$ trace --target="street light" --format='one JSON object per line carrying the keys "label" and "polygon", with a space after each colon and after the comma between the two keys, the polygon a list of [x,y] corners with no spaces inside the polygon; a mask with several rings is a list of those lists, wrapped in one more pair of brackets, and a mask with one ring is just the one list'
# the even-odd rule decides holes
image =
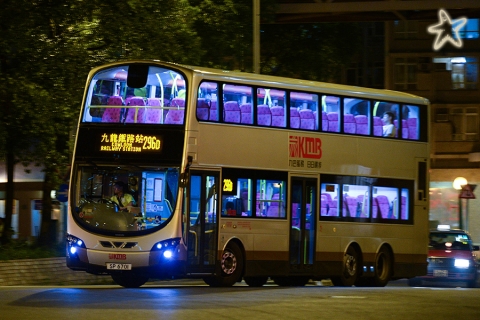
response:
{"label": "street light", "polygon": [[462,208],[461,193],[462,195],[461,189],[462,191],[462,186],[467,185],[467,180],[463,177],[456,177],[453,183],[453,188],[459,191],[458,198],[458,213],[459,229],[463,229],[463,225]]}
{"label": "street light", "polygon": [[453,182],[453,188],[457,190],[461,190],[462,188],[462,186],[467,184],[467,180],[463,177],[457,177]]}

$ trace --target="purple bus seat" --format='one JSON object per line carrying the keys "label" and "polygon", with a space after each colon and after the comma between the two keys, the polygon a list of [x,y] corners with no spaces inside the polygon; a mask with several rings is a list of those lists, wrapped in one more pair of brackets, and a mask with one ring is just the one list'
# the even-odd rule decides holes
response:
{"label": "purple bus seat", "polygon": [[129,105],[130,101],[133,97],[134,97],[136,96],[132,96],[130,95],[126,97],[124,102],[126,102],[123,104],[128,105]]}
{"label": "purple bus seat", "polygon": [[[125,122],[128,123],[144,123],[144,114],[145,108],[138,108],[138,112],[136,108],[126,108],[127,115],[126,118]],[[145,106],[145,102],[143,98],[141,97],[131,97],[128,101],[127,106]],[[135,119],[135,113],[137,113],[136,122]]]}
{"label": "purple bus seat", "polygon": [[224,102],[224,122],[235,123],[240,123],[240,119],[241,117],[240,112],[240,108],[237,101],[226,101],[228,102]]}
{"label": "purple bus seat", "polygon": [[300,119],[300,128],[306,130],[314,130],[315,128],[315,120],[316,120],[312,110],[308,109],[303,109],[299,111]]}
{"label": "purple bus seat", "polygon": [[184,108],[180,108],[180,109],[170,109],[166,115],[165,122],[163,123],[168,124],[183,124],[184,122]]}
{"label": "purple bus seat", "polygon": [[[408,139],[408,125],[406,120],[402,120],[402,129],[401,127],[402,137],[404,139]],[[398,126],[398,120],[394,120],[394,124],[396,131],[395,136],[398,137],[398,134],[400,130]]]}
{"label": "purple bus seat", "polygon": [[197,106],[196,110],[197,118],[200,120],[208,120],[209,117],[210,107],[208,103],[205,99],[206,98],[198,98],[197,101]]}
{"label": "purple bus seat", "polygon": [[344,114],[344,119],[343,117],[344,123],[344,132],[353,134],[356,133],[356,126],[355,119],[353,115],[354,114]]}
{"label": "purple bus seat", "polygon": [[272,126],[277,127],[284,127],[286,126],[285,123],[284,108],[281,106],[274,106],[271,108],[272,120]]}
{"label": "purple bus seat", "polygon": [[376,198],[375,196],[372,200],[372,218],[377,218],[378,212],[378,203]]}
{"label": "purple bus seat", "polygon": [[409,135],[408,125],[408,121],[406,120],[402,120],[402,138],[404,139],[408,139]]}
{"label": "purple bus seat", "polygon": [[146,108],[145,113],[145,123],[153,123],[157,124],[160,123],[161,119],[162,110],[158,108],[155,108],[156,107],[160,107],[161,105],[161,99],[157,98],[148,98],[147,101],[147,106],[152,106],[153,108]]}
{"label": "purple bus seat", "polygon": [[328,112],[327,115],[329,123],[328,131],[331,132],[339,132],[339,126],[338,117],[338,113],[334,112]]}
{"label": "purple bus seat", "polygon": [[357,115],[356,117],[355,115],[356,129],[356,134],[363,135],[367,135],[369,134],[369,130],[368,117],[365,115]]}
{"label": "purple bus seat", "polygon": [[353,197],[347,196],[346,196],[344,200],[343,212],[343,216],[346,217],[356,217],[357,211],[357,199]]}
{"label": "purple bus seat", "polygon": [[300,118],[299,113],[297,108],[291,107],[290,110],[290,128],[294,128],[298,129],[300,126]]}
{"label": "purple bus seat", "polygon": [[322,111],[322,131],[328,131],[328,117],[326,112],[324,111]]}
{"label": "purple bus seat", "polygon": [[418,140],[419,136],[418,137],[417,119],[418,118],[410,118],[406,121],[408,121],[408,139],[414,140]]}
{"label": "purple bus seat", "polygon": [[321,216],[328,216],[329,203],[328,199],[325,195],[321,195],[320,203],[321,205]]}
{"label": "purple bus seat", "polygon": [[172,99],[171,102],[170,107],[175,107],[178,109],[170,109],[166,115],[164,124],[183,124],[184,122],[184,113],[185,99],[176,97],[178,98],[176,98]]}
{"label": "purple bus seat", "polygon": [[183,108],[185,107],[185,99],[183,98],[177,98],[179,97],[172,99],[170,106],[172,107]]}
{"label": "purple bus seat", "polygon": [[372,119],[374,120],[373,124],[374,136],[383,136],[383,122],[380,117],[376,117],[376,116]]}
{"label": "purple bus seat", "polygon": [[244,124],[253,124],[252,109],[252,104],[250,103],[245,103],[240,106],[241,116],[241,123]]}
{"label": "purple bus seat", "polygon": [[[120,122],[120,120],[121,108],[106,108],[102,116],[102,121],[100,122]],[[118,96],[111,96],[108,100],[107,105],[112,106],[123,106],[123,101],[122,97]]]}
{"label": "purple bus seat", "polygon": [[268,105],[258,105],[257,108],[258,115],[257,113],[257,119],[258,125],[263,126],[271,126],[272,117],[270,109]]}
{"label": "purple bus seat", "polygon": [[337,201],[333,199],[332,198],[330,194],[326,193],[322,193],[322,197],[323,196],[327,199],[328,205],[328,216],[338,216],[337,205]]}
{"label": "purple bus seat", "polygon": [[217,100],[212,100],[210,103],[210,111],[209,120],[212,121],[218,121],[219,117],[218,119],[217,102]]}
{"label": "purple bus seat", "polygon": [[385,219],[389,219],[390,217],[390,206],[389,201],[387,197],[383,195],[378,195],[376,198],[377,203],[379,212],[380,212],[382,218]]}

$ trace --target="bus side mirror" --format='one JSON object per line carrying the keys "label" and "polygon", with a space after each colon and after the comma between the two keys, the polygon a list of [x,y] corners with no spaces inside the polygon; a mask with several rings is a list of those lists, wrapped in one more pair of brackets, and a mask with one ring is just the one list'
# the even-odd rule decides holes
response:
{"label": "bus side mirror", "polygon": [[179,183],[180,187],[187,187],[188,183],[188,177],[189,177],[188,173],[185,172],[180,174],[180,181]]}
{"label": "bus side mirror", "polygon": [[192,163],[193,159],[192,155],[187,157],[187,163],[184,172],[180,174],[180,181],[179,183],[180,187],[187,187],[189,178],[189,169]]}

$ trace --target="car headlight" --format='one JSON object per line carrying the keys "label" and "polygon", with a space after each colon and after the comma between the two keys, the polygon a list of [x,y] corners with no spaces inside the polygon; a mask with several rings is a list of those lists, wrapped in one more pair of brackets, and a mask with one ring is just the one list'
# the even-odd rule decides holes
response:
{"label": "car headlight", "polygon": [[470,264],[470,261],[466,259],[455,259],[454,266],[458,268],[468,268]]}

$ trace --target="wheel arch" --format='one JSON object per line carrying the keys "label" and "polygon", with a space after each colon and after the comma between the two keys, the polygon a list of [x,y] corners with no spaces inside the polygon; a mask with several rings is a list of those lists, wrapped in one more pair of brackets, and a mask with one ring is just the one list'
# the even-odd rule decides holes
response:
{"label": "wheel arch", "polygon": [[246,263],[246,251],[242,241],[237,237],[232,237],[226,241],[224,247],[223,245],[222,251],[226,249],[224,248],[227,248],[229,244],[234,243],[239,247],[242,253],[242,257],[244,261],[242,270],[241,271],[242,278],[245,273]]}

